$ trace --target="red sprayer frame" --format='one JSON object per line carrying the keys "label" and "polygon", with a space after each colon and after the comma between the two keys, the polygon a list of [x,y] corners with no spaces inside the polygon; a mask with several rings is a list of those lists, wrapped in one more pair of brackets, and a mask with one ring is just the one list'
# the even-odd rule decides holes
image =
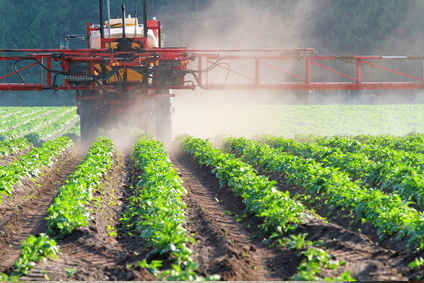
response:
{"label": "red sprayer frame", "polygon": [[[209,74],[199,74],[199,80],[206,89],[216,89],[223,90],[227,89],[254,90],[266,89],[271,90],[333,90],[342,89],[346,90],[377,89],[424,89],[424,56],[322,56],[272,55],[238,55],[234,56],[230,55],[224,56],[199,53],[197,57],[199,70],[207,67],[224,58],[227,64],[216,67],[229,74],[227,83],[213,80]],[[232,62],[236,65],[241,62],[250,62],[250,64],[244,64],[237,70],[230,68],[232,64],[227,62]],[[269,77],[275,77],[272,82]]]}
{"label": "red sprayer frame", "polygon": [[[199,86],[206,89],[225,90],[239,89],[248,90],[313,90],[360,89],[424,89],[424,56],[316,56],[313,49],[269,50],[193,50],[181,48],[160,48],[156,49],[148,49],[138,52],[114,52],[104,49],[80,49],[76,50],[62,49],[50,49],[44,50],[38,49],[0,50],[0,54],[13,54],[13,56],[0,56],[0,61],[29,61],[27,65],[21,62],[16,70],[5,74],[0,74],[0,90],[4,91],[23,90],[42,90],[46,89],[63,90],[87,90],[112,89],[112,85],[99,86],[95,81],[80,85],[69,83],[73,80],[65,79],[62,84],[55,83],[55,77],[61,74],[67,77],[70,62],[86,62],[90,64],[90,72],[96,73],[96,65],[103,64],[123,68],[140,67],[153,68],[163,61],[176,61],[181,62],[182,67],[176,67],[185,75],[179,84],[167,85],[144,84],[135,82],[128,82],[127,89],[194,89]],[[19,79],[18,74],[26,70],[39,67],[40,81],[28,83]],[[15,82],[5,82],[6,77],[10,79],[13,75]],[[58,65],[61,69],[52,70],[54,65]],[[131,60],[121,60],[127,57]],[[194,78],[188,78],[192,74]]]}

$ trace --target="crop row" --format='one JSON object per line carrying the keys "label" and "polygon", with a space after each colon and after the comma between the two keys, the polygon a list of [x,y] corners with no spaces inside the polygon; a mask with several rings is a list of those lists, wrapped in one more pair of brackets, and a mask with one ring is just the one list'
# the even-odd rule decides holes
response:
{"label": "crop row", "polygon": [[16,139],[4,141],[0,141],[0,158],[7,156],[13,153],[19,152],[31,147],[32,146],[28,141],[27,139],[23,138],[18,138],[20,139]]}
{"label": "crop row", "polygon": [[4,141],[4,139],[8,139],[22,137],[27,134],[33,131],[34,128],[36,128],[43,123],[49,123],[50,119],[50,115],[56,114],[60,114],[62,111],[58,109],[38,109],[27,116],[15,116],[14,119],[2,127],[1,137]]}
{"label": "crop row", "polygon": [[99,138],[90,148],[88,152],[77,168],[67,179],[65,184],[60,188],[59,193],[54,202],[48,209],[49,214],[47,218],[48,222],[48,233],[51,235],[59,234],[61,236],[65,236],[69,234],[76,228],[87,225],[90,216],[87,207],[90,203],[93,197],[93,191],[100,187],[106,174],[113,166],[113,144],[111,140],[107,138]]}
{"label": "crop row", "polygon": [[191,258],[193,252],[188,246],[194,239],[187,237],[188,231],[184,228],[186,221],[185,203],[182,198],[188,193],[182,185],[182,181],[175,170],[162,144],[146,137],[138,141],[133,152],[133,158],[136,168],[141,172],[135,193],[130,199],[130,203],[123,218],[124,223],[135,228],[143,239],[155,246],[148,257],[167,254],[174,258],[172,267],[160,272],[162,261],[153,261],[148,264],[145,259],[141,264],[149,269],[159,278],[167,280],[185,280],[196,281],[205,279],[196,274],[197,267]]}
{"label": "crop row", "polygon": [[345,138],[338,137],[322,140],[317,143],[301,143],[289,139],[270,137],[266,142],[272,146],[281,150],[289,152],[295,155],[307,158],[311,158],[327,167],[339,168],[349,174],[352,179],[361,181],[363,185],[367,184],[373,187],[378,187],[384,190],[390,191],[400,195],[406,201],[411,201],[415,202],[421,206],[424,206],[424,155],[419,153],[396,150],[376,142],[372,143],[362,143],[358,141]]}
{"label": "crop row", "polygon": [[[209,141],[190,137],[185,137],[182,143],[182,148],[196,159],[199,164],[208,166],[218,179],[221,187],[227,187],[232,189],[236,195],[241,197],[246,206],[247,211],[256,215],[262,219],[262,223],[260,227],[264,236],[272,236],[268,239],[278,239],[278,242],[289,249],[296,249],[304,258],[301,264],[298,268],[298,273],[293,276],[293,280],[303,280],[312,281],[321,280],[318,276],[322,268],[335,269],[346,262],[335,260],[330,260],[332,257],[329,253],[317,247],[313,246],[315,243],[305,241],[306,234],[296,234],[294,233],[298,225],[303,222],[307,214],[305,207],[299,202],[291,198],[289,192],[281,192],[275,188],[275,181],[270,181],[265,177],[257,174],[256,170],[250,165],[235,157],[234,155],[226,153],[213,146]],[[333,280],[336,280],[355,281],[348,271]],[[327,280],[332,280],[331,278],[324,278]],[[291,236],[286,238],[287,235]]]}
{"label": "crop row", "polygon": [[[4,116],[2,116],[2,120],[0,122],[0,132],[4,132],[10,130],[12,130],[35,119],[38,119],[43,112],[47,114],[54,110],[51,108],[19,108],[15,110],[17,112],[13,111]],[[14,110],[13,107],[9,109]]]}
{"label": "crop row", "polygon": [[264,219],[261,229],[267,234],[271,234],[275,233],[279,234],[293,230],[303,221],[305,210],[304,206],[291,198],[289,192],[284,192],[278,191],[275,187],[275,182],[263,176],[257,175],[253,167],[234,157],[233,155],[227,154],[214,147],[209,141],[189,137],[184,140],[182,145],[184,150],[192,155],[200,164],[212,167],[212,171],[220,181],[220,187],[231,187],[236,195],[241,197],[248,211],[255,214]]}
{"label": "crop row", "polygon": [[64,131],[67,125],[68,125],[77,118],[75,111],[73,108],[69,108],[62,112],[59,116],[55,117],[51,117],[51,119],[50,123],[44,124],[43,124],[39,127],[33,131],[37,134],[37,141],[50,139],[53,136]]}
{"label": "crop row", "polygon": [[[403,136],[390,136],[386,135],[376,136],[366,136],[368,135],[353,136],[349,138],[345,137],[340,139],[345,140],[348,144],[350,141],[350,145],[346,148],[352,148],[348,150],[353,150],[361,146],[361,144],[375,144],[397,150],[401,150],[409,152],[424,153],[424,134],[413,133]],[[334,138],[322,137],[313,137],[316,142],[325,144]],[[358,144],[355,142],[357,141],[361,142]]]}
{"label": "crop row", "polygon": [[3,121],[7,120],[8,117],[13,116],[17,114],[21,115],[21,114],[25,112],[30,108],[26,107],[0,107],[0,118],[2,118],[2,122],[0,122],[0,125]]}
{"label": "crop row", "polygon": [[[201,137],[213,138],[215,134],[210,133],[217,133],[221,135],[246,136],[269,134],[293,138],[300,134],[307,135],[313,134],[323,136],[368,134],[373,135],[384,135],[388,134],[403,135],[413,132],[420,132],[424,131],[423,105],[207,105],[179,106],[179,111],[175,113],[180,120],[185,121],[177,134],[192,134]],[[204,127],[207,121],[208,128]],[[191,117],[198,117],[192,120]]]}
{"label": "crop row", "polygon": [[351,181],[348,175],[332,167],[325,167],[313,160],[300,157],[245,139],[232,139],[228,141],[232,152],[242,155],[247,160],[265,172],[282,175],[291,183],[305,188],[314,196],[326,203],[330,204],[333,209],[340,207],[347,209],[359,220],[367,221],[377,228],[377,232],[382,237],[396,233],[399,238],[407,237],[409,246],[424,248],[423,242],[424,236],[424,215],[409,206],[403,201],[399,195],[393,194],[388,195],[377,189],[362,187],[356,183]]}
{"label": "crop row", "polygon": [[[48,209],[49,215],[45,218],[48,222],[48,234],[41,234],[37,236],[30,235],[27,239],[22,242],[22,248],[20,256],[14,265],[14,268],[10,274],[0,274],[0,280],[13,281],[19,280],[20,276],[28,274],[35,265],[37,261],[47,257],[56,257],[60,254],[60,249],[55,240],[50,237],[59,238],[72,232],[75,228],[83,226],[87,224],[89,218],[89,214],[86,207],[92,198],[92,194],[93,190],[99,187],[103,181],[105,174],[112,166],[113,145],[111,139],[99,138],[90,149],[80,164],[76,171],[69,176],[64,186],[61,187],[59,194],[55,201]],[[59,138],[69,142],[70,138]]]}
{"label": "crop row", "polygon": [[26,136],[32,141],[36,142],[40,139],[46,139],[57,133],[58,130],[62,130],[65,125],[76,118],[75,109],[72,107],[61,108],[57,107],[40,108],[33,109],[33,112],[26,116],[21,116],[17,115],[12,118],[15,118],[0,126],[0,136],[1,140],[18,138]]}
{"label": "crop row", "polygon": [[68,137],[60,137],[56,139],[45,143],[40,148],[34,148],[28,153],[23,155],[15,162],[7,166],[0,167],[0,201],[1,199],[1,194],[8,195],[12,195],[13,186],[23,178],[27,178],[36,177],[45,170],[47,166],[52,166],[59,156],[68,148],[74,144]]}
{"label": "crop row", "polygon": [[21,253],[17,261],[15,262],[13,271],[8,275],[4,273],[0,274],[0,281],[19,281],[20,276],[29,274],[30,270],[35,266],[35,263],[45,258],[57,258],[60,252],[59,246],[57,245],[56,241],[52,239],[47,235],[43,233],[37,236],[31,235],[26,239],[22,241],[21,248]]}

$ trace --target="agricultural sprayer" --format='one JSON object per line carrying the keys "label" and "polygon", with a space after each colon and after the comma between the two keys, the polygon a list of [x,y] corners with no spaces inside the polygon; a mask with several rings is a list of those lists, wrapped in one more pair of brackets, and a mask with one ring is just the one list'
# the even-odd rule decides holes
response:
{"label": "agricultural sprayer", "polygon": [[[199,87],[212,90],[305,90],[424,89],[423,64],[423,56],[318,56],[313,48],[287,49],[238,49],[206,50],[183,48],[171,48],[163,46],[162,29],[160,21],[148,18],[147,1],[143,0],[143,13],[142,22],[127,15],[123,4],[121,17],[117,19],[104,18],[103,0],[100,0],[100,24],[87,23],[85,35],[68,35],[58,49],[0,49],[0,60],[12,69],[0,75],[0,91],[55,90],[75,90],[81,124],[81,139],[92,140],[97,134],[99,128],[118,127],[122,124],[130,124],[152,133],[160,140],[167,141],[171,139],[171,98],[176,95],[172,91],[182,89],[193,90]],[[68,42],[72,38],[83,38],[87,43],[87,49],[71,49]],[[31,79],[24,74],[31,69]]]}

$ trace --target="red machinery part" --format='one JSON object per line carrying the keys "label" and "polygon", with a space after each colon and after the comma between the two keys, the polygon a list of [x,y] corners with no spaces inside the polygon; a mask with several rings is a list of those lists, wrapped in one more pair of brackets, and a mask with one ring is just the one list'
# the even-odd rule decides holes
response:
{"label": "red machinery part", "polygon": [[[186,76],[194,74],[197,78],[196,83],[184,83],[184,76],[178,84],[156,85],[133,84],[129,89],[193,89],[199,86],[207,89],[226,90],[237,89],[256,90],[260,89],[279,90],[354,89],[424,89],[423,56],[315,56],[313,49],[274,50],[202,50],[171,48],[160,48],[158,49],[148,49],[141,52],[131,52],[133,60],[121,60],[129,52],[113,52],[103,49],[97,50],[89,49],[75,50],[47,49],[0,50],[0,53],[14,52],[14,56],[1,56],[0,61],[28,61],[26,66],[21,66],[20,62],[18,72],[30,69],[38,68],[40,73],[40,81],[28,83],[24,82],[4,82],[17,72],[15,71],[5,74],[0,74],[0,90],[40,90],[44,89],[67,90],[95,90],[101,88],[93,82],[85,85],[72,85],[67,80],[61,85],[52,85],[54,74],[50,68],[55,62],[59,64],[65,73],[69,71],[69,63],[78,61],[83,62],[89,62],[91,66],[105,62],[109,66],[116,66],[122,68],[128,68],[149,65],[153,68],[164,61],[174,61],[179,62],[175,68]],[[398,70],[395,65],[407,64]],[[15,56],[20,53],[30,53],[29,55]],[[112,89],[114,86],[105,86],[105,89]],[[268,80],[269,76],[275,79],[272,81]],[[35,62],[44,62],[42,66]],[[222,74],[226,74],[226,78],[222,79]],[[388,67],[383,64],[394,65]],[[328,78],[321,75],[328,74]],[[330,80],[336,76],[337,80]],[[92,66],[91,72],[95,71]]]}

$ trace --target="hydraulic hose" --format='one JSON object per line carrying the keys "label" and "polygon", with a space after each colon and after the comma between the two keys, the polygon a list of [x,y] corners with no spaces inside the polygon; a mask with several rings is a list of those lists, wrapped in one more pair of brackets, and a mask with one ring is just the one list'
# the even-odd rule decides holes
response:
{"label": "hydraulic hose", "polygon": [[47,71],[56,74],[67,75],[70,73],[59,70],[50,69],[43,64],[38,59],[29,57],[25,57],[27,58],[22,58],[18,60],[15,61],[14,66],[14,70],[17,75],[21,78],[21,83],[24,83],[24,78],[21,73],[17,70],[17,63],[21,61],[29,60],[30,61],[34,61]]}

